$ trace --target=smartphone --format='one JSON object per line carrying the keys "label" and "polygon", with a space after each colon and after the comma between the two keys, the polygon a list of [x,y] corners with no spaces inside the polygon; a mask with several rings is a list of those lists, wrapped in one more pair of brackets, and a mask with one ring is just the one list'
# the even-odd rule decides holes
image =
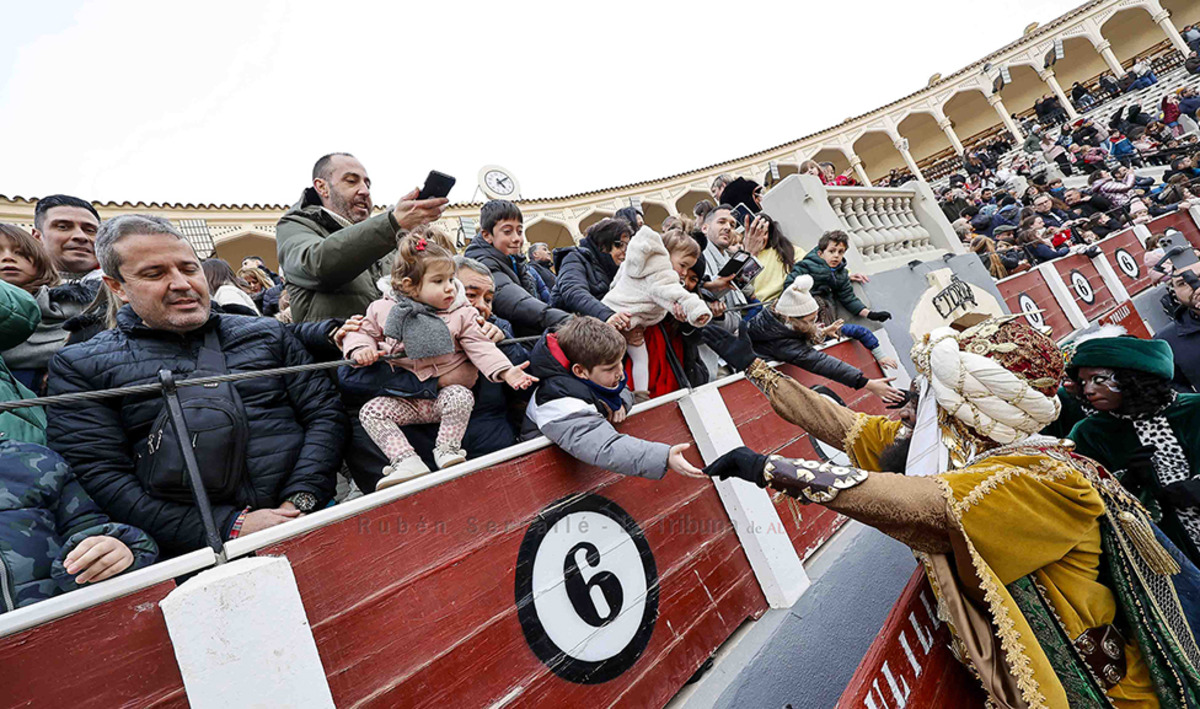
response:
{"label": "smartphone", "polygon": [[[1197,257],[1193,248],[1182,233],[1174,229],[1168,229],[1158,245],[1166,253],[1171,253],[1170,260],[1176,269],[1185,268],[1200,261]],[[1171,247],[1182,247],[1177,249]]]}
{"label": "smartphone", "polygon": [[740,272],[747,262],[753,260],[752,256],[748,253],[744,251],[738,251],[731,256],[729,260],[718,273],[718,277],[723,278]]}
{"label": "smartphone", "polygon": [[431,170],[426,179],[425,183],[418,196],[417,200],[422,200],[447,197],[456,180],[454,177],[435,170]]}
{"label": "smartphone", "polygon": [[743,229],[747,219],[749,219],[752,224],[755,214],[743,203],[739,203],[732,211],[732,213],[735,218],[738,229]]}
{"label": "smartphone", "polygon": [[740,287],[744,287],[752,281],[762,269],[761,265],[754,257],[747,254],[748,258],[735,278],[734,283]]}

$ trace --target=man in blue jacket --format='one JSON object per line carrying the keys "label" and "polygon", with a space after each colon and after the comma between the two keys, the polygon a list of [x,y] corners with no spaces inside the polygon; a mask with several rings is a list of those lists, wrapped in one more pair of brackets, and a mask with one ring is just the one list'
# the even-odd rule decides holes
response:
{"label": "man in blue jacket", "polygon": [[[311,358],[299,341],[274,319],[222,314],[211,309],[207,284],[192,245],[163,218],[126,214],[103,224],[95,245],[106,284],[125,305],[118,312],[116,327],[59,352],[50,364],[49,393],[53,395],[152,383],[161,369],[171,369],[180,381],[202,368],[242,372],[310,363]],[[274,526],[326,505],[335,492],[335,475],[341,463],[346,417],[330,379],[318,371],[256,378],[235,382],[222,405],[232,421],[230,440],[204,445],[201,430],[193,430],[202,476],[225,476],[210,494],[217,529],[227,539]],[[204,526],[190,495],[165,495],[163,481],[173,473],[181,480],[182,470],[155,468],[171,449],[150,434],[163,435],[161,397],[151,394],[49,407],[48,445],[67,460],[86,492],[115,520],[150,532],[167,556],[182,553],[205,546]],[[227,465],[205,466],[202,461],[220,459],[241,442],[241,456],[226,457]]]}

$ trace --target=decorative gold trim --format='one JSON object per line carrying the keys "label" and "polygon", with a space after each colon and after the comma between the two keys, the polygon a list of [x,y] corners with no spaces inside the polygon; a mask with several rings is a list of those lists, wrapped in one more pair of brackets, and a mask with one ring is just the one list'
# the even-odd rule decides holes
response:
{"label": "decorative gold trim", "polygon": [[950,516],[965,544],[986,602],[1011,675],[1015,678],[1023,698],[1030,709],[1047,709],[1047,703],[1033,672],[1030,659],[1025,653],[1025,646],[1004,603],[998,587],[985,560],[980,556],[966,532],[956,508],[957,502],[949,483],[940,476],[935,476],[945,498]]}
{"label": "decorative gold trim", "polygon": [[861,435],[866,424],[871,417],[867,414],[862,412],[856,412],[854,422],[848,430],[843,439],[842,444],[842,448],[849,458],[853,466],[859,468],[863,467],[858,460],[853,450],[853,446]]}
{"label": "decorative gold trim", "polygon": [[973,466],[971,470],[975,472],[989,472],[989,476],[977,485],[960,501],[954,504],[954,513],[961,515],[980,502],[987,495],[1014,477],[1021,475],[1044,481],[1065,479],[1072,467],[1043,460],[1037,460],[1024,467],[1008,464],[997,463],[984,466]]}

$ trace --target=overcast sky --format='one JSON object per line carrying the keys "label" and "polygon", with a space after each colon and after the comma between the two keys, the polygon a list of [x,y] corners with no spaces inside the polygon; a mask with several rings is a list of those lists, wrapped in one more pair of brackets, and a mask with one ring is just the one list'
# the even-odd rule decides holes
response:
{"label": "overcast sky", "polygon": [[308,181],[313,160],[329,151],[356,153],[372,175],[376,203],[390,203],[436,168],[459,178],[451,200],[470,200],[481,165],[498,162],[518,175],[524,197],[549,197],[661,177],[748,154],[811,133],[920,89],[934,72],[948,74],[1019,37],[1027,23],[1048,21],[1079,4],[1079,0],[908,0],[688,2],[400,2],[39,2],[0,0],[0,194],[34,196],[61,191],[96,200],[291,204]]}

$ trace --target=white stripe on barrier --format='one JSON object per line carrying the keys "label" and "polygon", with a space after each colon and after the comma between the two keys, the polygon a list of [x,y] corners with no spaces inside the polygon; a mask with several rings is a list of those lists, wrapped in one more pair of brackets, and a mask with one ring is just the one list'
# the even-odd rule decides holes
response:
{"label": "white stripe on barrier", "polygon": [[[767,492],[744,480],[714,480],[715,486],[767,601],[772,608],[790,608],[811,584],[798,555]],[[680,401],[680,407],[704,460],[710,463],[722,454],[742,445],[743,441],[721,396],[718,386],[705,385]]]}

